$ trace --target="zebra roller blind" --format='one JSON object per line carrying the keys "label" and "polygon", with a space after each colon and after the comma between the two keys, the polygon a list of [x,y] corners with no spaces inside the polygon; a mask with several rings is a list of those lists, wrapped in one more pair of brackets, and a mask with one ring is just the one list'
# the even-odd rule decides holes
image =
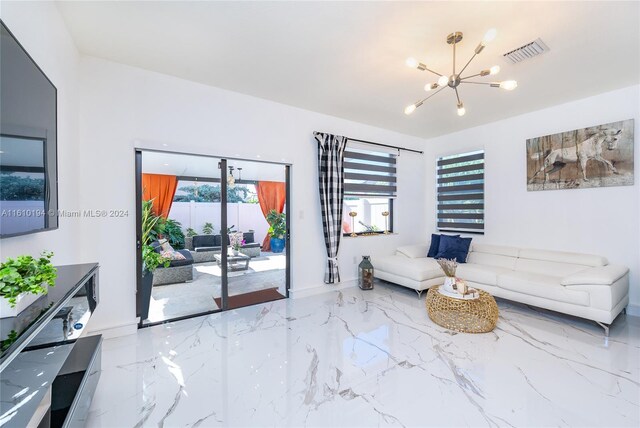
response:
{"label": "zebra roller blind", "polygon": [[439,230],[446,231],[484,233],[484,150],[472,152],[442,157],[437,160],[437,225]]}
{"label": "zebra roller blind", "polygon": [[347,145],[344,157],[344,163],[345,179],[344,186],[345,196],[362,197],[376,197],[395,198],[397,189],[396,180],[396,156],[388,153],[360,149]]}

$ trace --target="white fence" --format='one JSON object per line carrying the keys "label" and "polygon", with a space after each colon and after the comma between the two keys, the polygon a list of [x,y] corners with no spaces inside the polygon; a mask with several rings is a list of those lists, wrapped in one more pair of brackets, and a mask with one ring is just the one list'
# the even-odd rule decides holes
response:
{"label": "white fence", "polygon": [[[214,228],[214,233],[218,234],[220,230],[221,220],[221,203],[195,202],[173,202],[168,218],[181,222],[184,231],[189,227],[194,229],[198,233],[202,233],[202,228],[206,222],[212,223]],[[259,204],[239,203],[227,203],[227,222],[229,227],[234,226],[234,230],[239,231],[246,232],[253,229],[255,242],[262,243],[267,233],[269,226],[263,215]]]}

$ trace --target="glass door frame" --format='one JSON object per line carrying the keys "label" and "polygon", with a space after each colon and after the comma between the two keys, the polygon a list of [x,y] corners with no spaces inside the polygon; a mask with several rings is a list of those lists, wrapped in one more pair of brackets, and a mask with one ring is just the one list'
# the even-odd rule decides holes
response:
{"label": "glass door frame", "polygon": [[163,321],[144,323],[141,318],[138,323],[138,328],[144,328],[152,326],[216,313],[228,310],[228,268],[227,261],[229,237],[228,233],[227,198],[228,194],[227,171],[227,164],[229,160],[233,160],[280,165],[285,169],[285,197],[286,233],[285,241],[286,257],[285,279],[286,283],[285,289],[286,293],[285,298],[289,298],[290,292],[291,273],[290,216],[291,210],[290,205],[291,195],[290,186],[291,164],[278,162],[228,157],[197,153],[161,150],[135,147],[134,151],[135,159],[136,237],[135,241],[136,263],[136,318],[140,317],[142,298],[142,272],[143,266],[141,246],[142,188],[142,152],[150,152],[190,156],[199,156],[218,159],[219,163],[221,192],[221,237],[222,241],[221,258],[221,308],[212,310],[168,319]]}

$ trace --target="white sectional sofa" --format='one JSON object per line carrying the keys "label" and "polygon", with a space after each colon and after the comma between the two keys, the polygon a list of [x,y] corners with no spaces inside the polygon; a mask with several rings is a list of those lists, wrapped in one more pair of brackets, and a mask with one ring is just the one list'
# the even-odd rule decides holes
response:
{"label": "white sectional sofa", "polygon": [[[498,297],[595,321],[601,325],[608,335],[608,326],[628,304],[629,277],[627,267],[608,264],[606,257],[584,254],[477,244],[473,243],[466,262],[458,265],[457,276],[467,281],[470,286],[482,289]],[[426,257],[429,244],[399,247],[394,256],[373,258],[375,277],[416,290],[420,296],[423,290],[443,283],[444,275],[435,259]]]}

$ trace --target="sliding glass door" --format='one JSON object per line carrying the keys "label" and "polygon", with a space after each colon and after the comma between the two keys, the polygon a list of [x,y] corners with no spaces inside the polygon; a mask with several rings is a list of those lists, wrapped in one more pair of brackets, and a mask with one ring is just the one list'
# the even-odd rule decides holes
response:
{"label": "sliding glass door", "polygon": [[230,309],[280,299],[287,296],[287,253],[285,245],[287,236],[286,206],[287,198],[286,171],[284,165],[238,160],[227,160],[227,193],[226,204],[228,239],[228,264],[227,277]]}
{"label": "sliding glass door", "polygon": [[280,299],[288,296],[289,282],[289,224],[287,215],[289,190],[289,166],[278,164],[177,153],[144,150],[136,152],[136,190],[138,205],[137,228],[137,309],[140,327]]}

